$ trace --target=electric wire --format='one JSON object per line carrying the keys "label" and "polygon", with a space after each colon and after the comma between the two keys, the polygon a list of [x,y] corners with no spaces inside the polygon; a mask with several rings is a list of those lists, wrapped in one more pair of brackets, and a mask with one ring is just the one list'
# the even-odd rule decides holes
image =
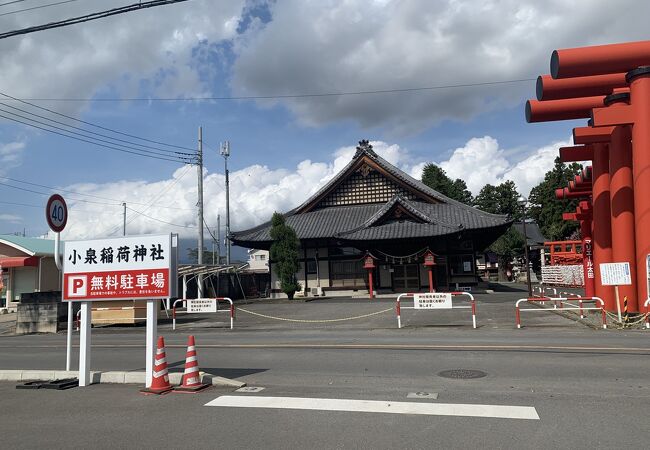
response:
{"label": "electric wire", "polygon": [[[4,176],[0,176],[0,179],[4,179],[16,183],[20,183],[30,185],[32,186],[45,188],[54,191],[69,193],[76,195],[89,197],[103,200],[107,200],[116,203],[111,203],[112,204],[121,206],[123,202],[125,202],[134,205],[147,206],[147,203],[142,203],[126,200],[120,200],[113,198],[80,192],[67,189],[59,188],[26,181]],[[168,209],[188,211],[194,211],[194,209],[174,207],[174,206],[153,205],[154,207]],[[46,196],[50,194],[42,194]],[[104,203],[108,205],[109,203]]]}
{"label": "electric wire", "polygon": [[45,24],[0,33],[0,39],[42,31],[49,29],[58,28],[100,19],[141,9],[174,4],[189,1],[187,0],[152,0],[152,1],[136,3],[129,5],[75,17]]}
{"label": "electric wire", "polygon": [[[188,165],[178,178],[175,179],[173,183],[172,183],[164,189],[155,197],[151,201],[144,209],[143,211],[137,211],[140,215],[152,207],[153,207],[153,203],[165,194],[181,180],[189,171],[192,166]],[[119,225],[116,227],[110,227],[103,232],[108,234],[108,231],[112,229],[108,236],[114,235],[123,225]],[[131,223],[139,217],[137,214],[135,217],[126,222],[127,225]]]}
{"label": "electric wire", "polygon": [[102,144],[97,142],[84,139],[73,136],[36,125],[17,119],[0,114],[2,118],[28,126],[42,130],[47,132],[79,141],[88,143],[97,146],[122,152],[159,160],[177,163],[188,163],[189,161],[185,159],[171,159],[174,157],[169,157],[169,158],[140,153],[109,145]]}
{"label": "electric wire", "polygon": [[0,7],[3,6],[9,5],[17,3],[20,3],[25,1],[27,0],[14,0],[12,1],[7,2],[3,3],[0,3]]}
{"label": "electric wire", "polygon": [[28,101],[73,102],[125,102],[129,101],[136,102],[157,102],[216,101],[239,100],[262,100],[285,99],[313,98],[326,97],[352,96],[373,95],[427,91],[461,88],[476,87],[527,82],[536,81],[537,78],[523,78],[517,79],[491,81],[456,84],[450,84],[404,88],[396,88],[375,90],[310,93],[237,96],[201,97],[185,97],[155,98],[139,97],[117,98],[26,98],[21,100]]}
{"label": "electric wire", "polygon": [[71,120],[116,134],[147,142],[183,150],[188,150],[191,155],[195,155],[197,150],[193,148],[176,145],[145,138],[113,129],[87,121],[82,120],[72,116],[67,115],[51,109],[37,105],[28,101],[14,97],[1,91],[0,94],[8,99],[19,102],[24,104]]}
{"label": "electric wire", "polygon": [[[0,104],[7,107],[36,117],[41,118],[54,123],[62,125],[66,127],[78,130],[94,135],[137,146],[142,147],[147,151],[146,149],[150,149],[162,152],[188,156],[194,156],[194,154],[164,149],[134,142],[123,139],[117,138],[104,134],[96,132],[72,125],[41,115],[31,112],[27,110],[6,104],[7,103],[0,102]],[[19,114],[1,109],[0,110],[9,114],[14,114],[21,117]],[[128,148],[132,148],[134,147],[126,146]],[[119,146],[123,144],[115,144]],[[93,138],[91,135],[89,138]]]}
{"label": "electric wire", "polygon": [[[36,6],[19,10],[17,10],[0,14],[0,17],[18,13],[41,9],[50,7],[79,1],[80,0],[63,0],[61,1],[43,5]],[[13,3],[15,2],[11,2],[9,3]]]}
{"label": "electric wire", "polygon": [[[67,129],[20,114],[12,112],[2,108],[0,108],[0,112],[7,114],[45,126],[68,133],[88,139],[92,139],[94,141],[86,141],[92,143],[101,142],[106,144],[110,144],[114,150],[122,151],[142,156],[172,158],[178,158],[178,161],[184,161],[189,162],[193,160],[189,157],[181,156],[175,156],[167,154],[139,148],[117,143],[104,139],[99,138],[75,131]],[[66,136],[71,138],[74,136]],[[34,126],[29,124],[27,125]]]}

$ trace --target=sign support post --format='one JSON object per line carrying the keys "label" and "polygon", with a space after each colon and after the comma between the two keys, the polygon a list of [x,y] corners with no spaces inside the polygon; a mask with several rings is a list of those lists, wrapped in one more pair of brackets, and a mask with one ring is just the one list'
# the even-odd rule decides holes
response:
{"label": "sign support post", "polygon": [[619,285],[631,285],[632,283],[631,279],[630,262],[623,262],[619,263],[600,263],[601,279],[602,286],[614,286],[615,290],[615,297],[617,313],[619,323],[622,323],[621,309],[619,291]]}
{"label": "sign support post", "polygon": [[152,381],[157,338],[157,312],[156,310],[157,300],[147,300],[146,313],[146,372],[145,388],[151,387]]}
{"label": "sign support post", "polygon": [[615,298],[617,310],[617,314],[619,323],[622,323],[621,307],[620,303],[619,288],[618,284],[614,286],[615,290]]}
{"label": "sign support post", "polygon": [[90,377],[90,363],[91,331],[91,302],[87,301],[81,302],[80,327],[80,339],[79,362],[79,373],[78,378],[80,387],[88,386],[91,382]]}

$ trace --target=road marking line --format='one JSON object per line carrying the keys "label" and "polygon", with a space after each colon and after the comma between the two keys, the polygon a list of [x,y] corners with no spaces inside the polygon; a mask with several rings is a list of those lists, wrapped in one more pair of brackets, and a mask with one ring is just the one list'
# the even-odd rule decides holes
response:
{"label": "road marking line", "polygon": [[255,408],[287,409],[331,411],[361,412],[426,415],[477,417],[534,420],[540,420],[535,407],[496,405],[461,404],[425,403],[338,399],[314,398],[245,396],[221,396],[209,402],[204,406]]}

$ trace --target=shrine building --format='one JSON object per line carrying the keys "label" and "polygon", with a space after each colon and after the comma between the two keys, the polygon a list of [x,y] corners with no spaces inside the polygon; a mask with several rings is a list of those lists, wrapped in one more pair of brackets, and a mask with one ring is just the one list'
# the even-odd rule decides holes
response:
{"label": "shrine building", "polygon": [[[511,224],[506,216],[487,213],[444,196],[400,170],[376,154],[367,141],[361,141],[353,158],[346,167],[300,206],[284,214],[287,224],[294,229],[300,241],[300,270],[296,275],[304,295],[350,295],[368,292],[370,270],[374,292],[408,292],[429,290],[429,271],[431,267],[433,288],[440,291],[477,285],[480,280],[476,267],[477,255],[504,233]],[[273,242],[270,236],[270,221],[253,228],[231,234],[232,244],[248,248],[268,250]],[[271,260],[269,266],[271,273],[270,296],[281,297],[280,285]],[[368,268],[368,257],[372,257],[374,268]]]}

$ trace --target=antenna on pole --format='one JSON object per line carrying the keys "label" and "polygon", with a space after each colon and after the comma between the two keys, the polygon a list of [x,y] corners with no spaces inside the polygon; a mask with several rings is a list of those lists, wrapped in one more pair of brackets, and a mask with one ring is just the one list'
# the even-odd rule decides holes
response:
{"label": "antenna on pole", "polygon": [[231,247],[229,238],[230,236],[230,222],[229,199],[229,175],[228,166],[227,162],[230,155],[230,141],[222,142],[221,147],[220,153],[224,158],[225,176],[226,198],[226,234],[225,238],[226,250],[226,265],[230,265],[231,259]]}

